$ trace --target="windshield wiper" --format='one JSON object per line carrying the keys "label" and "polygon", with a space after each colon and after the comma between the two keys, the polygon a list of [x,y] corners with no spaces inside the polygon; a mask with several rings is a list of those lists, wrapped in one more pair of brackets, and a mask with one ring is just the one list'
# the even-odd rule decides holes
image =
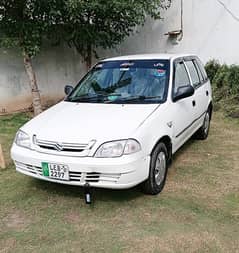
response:
{"label": "windshield wiper", "polygon": [[133,97],[123,98],[118,101],[121,102],[130,102],[139,101],[143,101],[152,99],[156,99],[158,98],[162,99],[162,97],[160,96],[135,96]]}
{"label": "windshield wiper", "polygon": [[106,102],[105,98],[107,98],[113,96],[121,96],[121,94],[113,94],[115,93],[109,94],[101,92],[98,93],[93,95],[85,94],[80,96],[74,97],[69,99],[68,101],[73,102],[83,102],[95,100],[97,101],[100,100],[104,100],[102,101]]}
{"label": "windshield wiper", "polygon": [[96,100],[104,98],[104,95],[100,94],[95,94],[97,95],[90,96],[87,94],[85,95],[83,95],[75,97],[69,99],[68,101],[73,102],[82,102]]}

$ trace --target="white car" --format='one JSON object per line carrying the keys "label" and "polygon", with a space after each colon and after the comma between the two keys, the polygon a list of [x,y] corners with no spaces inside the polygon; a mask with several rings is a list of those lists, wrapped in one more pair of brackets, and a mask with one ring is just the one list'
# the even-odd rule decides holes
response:
{"label": "white car", "polygon": [[163,189],[167,175],[167,171],[173,155],[192,135],[196,135],[199,139],[207,139],[212,111],[212,96],[211,87],[204,68],[198,57],[192,55],[146,54],[120,57],[103,60],[94,66],[78,84],[75,88],[69,86],[65,86],[66,98],[62,101],[31,120],[19,129],[11,150],[11,156],[14,161],[17,171],[29,176],[57,183],[72,185],[109,188],[114,189],[123,189],[132,187],[140,184],[145,193],[152,194],[157,194]]}

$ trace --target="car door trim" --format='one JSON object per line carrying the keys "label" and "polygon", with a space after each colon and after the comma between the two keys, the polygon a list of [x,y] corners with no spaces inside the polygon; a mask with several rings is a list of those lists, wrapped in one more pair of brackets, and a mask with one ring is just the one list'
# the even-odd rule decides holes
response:
{"label": "car door trim", "polygon": [[176,136],[177,139],[179,137],[188,129],[197,121],[203,117],[206,113],[206,112],[207,111],[203,112],[203,114],[202,114],[197,118],[193,121],[184,129],[178,134]]}

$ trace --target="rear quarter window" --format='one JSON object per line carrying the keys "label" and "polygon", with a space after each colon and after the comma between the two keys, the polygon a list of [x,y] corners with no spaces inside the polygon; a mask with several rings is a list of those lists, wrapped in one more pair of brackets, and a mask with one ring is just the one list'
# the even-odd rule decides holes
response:
{"label": "rear quarter window", "polygon": [[201,59],[200,61],[197,57],[196,62],[198,64],[199,68],[200,69],[203,76],[203,80],[206,81],[208,80],[207,74],[205,69],[201,61]]}
{"label": "rear quarter window", "polygon": [[204,82],[204,78],[201,70],[200,69],[196,60],[193,60],[193,62],[199,76],[200,82],[203,83]]}

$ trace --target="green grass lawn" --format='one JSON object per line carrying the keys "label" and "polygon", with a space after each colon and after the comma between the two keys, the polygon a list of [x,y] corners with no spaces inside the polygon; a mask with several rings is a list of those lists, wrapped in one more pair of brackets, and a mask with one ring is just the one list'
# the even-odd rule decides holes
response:
{"label": "green grass lawn", "polygon": [[12,116],[0,117],[0,142],[3,146],[8,165],[6,169],[0,171],[0,252],[43,252],[137,252],[235,252],[239,252],[239,122],[226,119],[218,112],[213,119],[210,135],[207,141],[190,140],[177,154],[170,168],[166,186],[163,192],[157,196],[145,196],[136,188],[124,191],[118,191],[98,189],[94,190],[94,204],[90,206],[84,204],[84,197],[82,188],[60,185],[37,180],[17,173],[9,157],[9,150],[16,131],[30,117],[25,114],[20,114]]}

